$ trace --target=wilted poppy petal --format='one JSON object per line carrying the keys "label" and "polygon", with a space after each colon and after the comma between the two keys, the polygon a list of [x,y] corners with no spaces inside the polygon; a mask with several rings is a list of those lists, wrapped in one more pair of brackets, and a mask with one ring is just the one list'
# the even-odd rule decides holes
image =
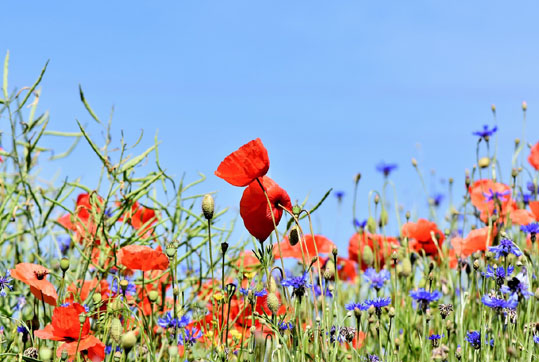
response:
{"label": "wilted poppy petal", "polygon": [[262,189],[257,181],[252,182],[244,191],[240,204],[240,214],[244,222],[246,229],[256,238],[262,242],[267,239],[274,229],[274,225],[272,217],[272,212],[275,219],[275,224],[278,225],[282,216],[283,210],[281,206],[289,210],[292,208],[290,198],[285,190],[268,177],[264,176],[259,180],[266,191],[271,204],[271,212],[266,197]]}
{"label": "wilted poppy petal", "polygon": [[259,138],[258,138],[244,145],[224,159],[215,172],[215,175],[223,179],[232,185],[242,187],[248,185],[256,179],[265,175],[269,168],[269,160],[267,151]]}
{"label": "wilted poppy petal", "polygon": [[537,170],[539,170],[539,142],[532,147],[530,153],[528,157],[528,162]]}
{"label": "wilted poppy petal", "polygon": [[152,270],[164,270],[168,268],[169,262],[168,258],[162,251],[160,246],[155,250],[147,246],[137,245],[130,245],[120,249],[117,254],[118,262],[130,269],[147,271]]}

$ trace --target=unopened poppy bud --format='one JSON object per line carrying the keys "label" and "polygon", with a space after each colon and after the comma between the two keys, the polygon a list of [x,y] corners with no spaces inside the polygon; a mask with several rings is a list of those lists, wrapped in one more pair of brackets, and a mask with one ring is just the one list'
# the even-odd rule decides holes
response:
{"label": "unopened poppy bud", "polygon": [[480,266],[479,260],[477,259],[475,259],[473,263],[473,266],[474,270],[478,270]]}
{"label": "unopened poppy bud", "polygon": [[171,243],[167,244],[165,251],[168,257],[173,259],[176,254],[177,249],[175,243]]}
{"label": "unopened poppy bud", "polygon": [[365,265],[370,266],[373,264],[374,260],[374,255],[372,250],[369,245],[366,245],[363,250],[362,253],[362,260]]}
{"label": "unopened poppy bud", "polygon": [[117,342],[119,342],[123,331],[122,323],[121,323],[120,319],[116,318],[113,318],[111,322],[110,330],[110,334],[113,339]]}
{"label": "unopened poppy bud", "polygon": [[406,220],[409,221],[411,217],[411,215],[410,211],[406,211],[405,216]]}
{"label": "unopened poppy bud", "polygon": [[60,266],[61,270],[65,273],[69,268],[70,267],[70,263],[69,259],[65,258],[62,258],[60,261]]}
{"label": "unopened poppy bud", "polygon": [[335,258],[338,254],[338,249],[335,245],[332,249],[332,254]]}
{"label": "unopened poppy bud", "polygon": [[515,147],[518,147],[520,143],[520,139],[518,138],[517,137],[514,141]]}
{"label": "unopened poppy bud", "polygon": [[293,205],[292,210],[292,212],[297,218],[301,212],[301,208],[300,206],[296,204],[297,205]]}
{"label": "unopened poppy bud", "polygon": [[158,300],[159,294],[156,290],[153,290],[148,293],[148,298],[150,302],[154,303]]}
{"label": "unopened poppy bud", "polygon": [[397,251],[393,251],[391,255],[391,258],[394,263],[396,263],[398,261],[399,257]]}
{"label": "unopened poppy bud", "polygon": [[41,360],[46,361],[50,361],[53,355],[53,351],[49,348],[45,346],[42,346],[39,352],[39,356]]}
{"label": "unopened poppy bud", "polygon": [[332,259],[330,258],[329,258],[325,266],[323,275],[324,279],[328,280],[332,280],[334,278],[335,272],[335,265]]}
{"label": "unopened poppy bud", "polygon": [[380,223],[381,227],[386,226],[388,223],[388,213],[386,209],[384,207],[381,211],[380,216]]}
{"label": "unopened poppy bud", "polygon": [[272,313],[272,314],[276,314],[278,312],[280,305],[279,299],[278,298],[275,293],[271,292],[269,292],[267,298],[267,303],[268,307]]}
{"label": "unopened poppy bud", "polygon": [[412,267],[411,262],[409,258],[404,258],[402,261],[401,266],[402,268],[399,274],[404,277],[407,277],[411,275],[412,271]]}
{"label": "unopened poppy bud", "polygon": [[354,180],[356,184],[360,181],[361,177],[361,173],[357,173],[354,179]]}
{"label": "unopened poppy bud", "polygon": [[275,293],[277,290],[277,285],[275,280],[273,276],[270,275],[267,285],[268,292],[271,293]]}
{"label": "unopened poppy bud", "polygon": [[102,297],[100,293],[94,293],[92,297],[93,302],[96,304],[100,303],[102,299]]}
{"label": "unopened poppy bud", "polygon": [[453,331],[454,329],[454,322],[450,319],[449,318],[446,322],[446,329],[450,331]]}
{"label": "unopened poppy bud", "polygon": [[221,242],[221,248],[222,254],[226,254],[227,250],[228,250],[228,246],[229,246],[227,242],[223,242],[222,244]]}
{"label": "unopened poppy bud", "polygon": [[375,219],[374,218],[370,216],[367,220],[367,230],[371,233],[376,233],[376,228],[377,228]]}
{"label": "unopened poppy bud", "polygon": [[289,234],[289,241],[290,245],[294,246],[298,243],[300,238],[299,233],[299,229],[297,226],[293,226],[290,231]]}
{"label": "unopened poppy bud", "polygon": [[128,351],[134,347],[137,341],[137,337],[133,331],[129,331],[121,336],[121,345],[123,349],[128,350]]}
{"label": "unopened poppy bud", "polygon": [[368,311],[368,313],[371,317],[375,312],[376,311],[374,306],[372,305],[371,304],[367,311]]}
{"label": "unopened poppy bud", "polygon": [[179,289],[178,287],[174,287],[173,290],[173,295],[178,296],[179,294]]}
{"label": "unopened poppy bud", "polygon": [[[174,345],[172,345],[168,347],[169,356],[174,357],[176,357],[178,354],[178,347]],[[174,360],[174,358],[171,359]]]}
{"label": "unopened poppy bud", "polygon": [[211,194],[205,194],[202,201],[202,209],[204,216],[207,220],[211,220],[213,218],[214,212],[214,200]]}
{"label": "unopened poppy bud", "polygon": [[490,158],[486,157],[483,157],[478,160],[478,166],[481,168],[487,168],[489,166],[490,162]]}
{"label": "unopened poppy bud", "polygon": [[417,167],[418,164],[416,159],[414,157],[413,159],[412,157],[411,162],[413,166],[413,167]]}
{"label": "unopened poppy bud", "polygon": [[491,110],[494,114],[496,112],[496,108],[495,104],[492,104],[491,106]]}
{"label": "unopened poppy bud", "polygon": [[527,110],[527,103],[528,102],[524,101],[522,103],[522,109],[525,113]]}
{"label": "unopened poppy bud", "polygon": [[391,318],[395,317],[396,313],[396,312],[394,307],[390,307],[388,314],[390,318]]}
{"label": "unopened poppy bud", "polygon": [[361,318],[362,311],[360,311],[362,310],[356,307],[355,309],[354,307],[354,314],[357,319]]}
{"label": "unopened poppy bud", "polygon": [[377,193],[374,197],[374,203],[377,204],[380,202],[380,198]]}
{"label": "unopened poppy bud", "polygon": [[514,167],[511,171],[511,175],[514,179],[515,178],[518,176],[518,170],[515,168]]}

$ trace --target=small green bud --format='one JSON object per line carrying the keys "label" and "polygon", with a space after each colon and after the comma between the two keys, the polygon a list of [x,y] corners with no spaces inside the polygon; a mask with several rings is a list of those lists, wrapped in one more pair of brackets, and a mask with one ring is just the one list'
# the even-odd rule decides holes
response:
{"label": "small green bud", "polygon": [[292,209],[292,212],[297,218],[301,212],[301,208],[298,204],[294,205]]}
{"label": "small green bud", "polygon": [[273,314],[275,315],[278,311],[280,306],[280,303],[278,298],[275,293],[271,292],[269,292],[267,298],[267,303],[268,307],[272,313]]}
{"label": "small green bud", "polygon": [[150,302],[154,303],[158,300],[159,294],[156,290],[153,290],[148,293],[148,297]]}
{"label": "small green bud", "polygon": [[102,299],[102,297],[100,293],[94,293],[92,297],[93,302],[96,304],[100,303]]}
{"label": "small green bud", "polygon": [[111,322],[110,330],[110,334],[113,339],[118,343],[123,332],[123,329],[121,321],[117,318],[114,318]]}
{"label": "small green bud", "polygon": [[41,360],[45,361],[49,361],[51,360],[53,355],[53,351],[49,348],[45,346],[41,347],[41,348],[39,352],[39,356]]}
{"label": "small green bud", "polygon": [[367,245],[363,248],[362,255],[362,260],[365,265],[370,266],[373,264],[374,260],[374,255],[372,250],[369,245]]}
{"label": "small green bud", "polygon": [[82,314],[79,314],[79,320],[80,324],[84,324],[84,321],[85,323],[87,317],[86,316],[83,312]]}
{"label": "small green bud", "polygon": [[60,266],[61,270],[65,273],[69,268],[70,267],[70,263],[69,259],[65,258],[62,258],[60,262]]}
{"label": "small green bud", "polygon": [[129,331],[121,336],[121,345],[124,349],[128,350],[132,349],[135,345],[137,341],[137,337],[133,331]]}
{"label": "small green bud", "polygon": [[377,227],[375,219],[372,217],[368,217],[367,222],[367,230],[371,233],[373,234],[377,232],[376,231]]}
{"label": "small green bud", "polygon": [[204,216],[207,220],[211,220],[213,218],[214,212],[214,200],[211,194],[205,194],[203,198],[202,205],[202,209]]}
{"label": "small green bud", "polygon": [[121,290],[122,288],[123,293],[125,293],[127,289],[129,284],[128,280],[122,279],[119,283]]}
{"label": "small green bud", "polygon": [[325,280],[331,280],[334,278],[335,274],[335,265],[332,259],[330,258],[329,258],[324,268],[323,276]]}
{"label": "small green bud", "polygon": [[388,213],[386,209],[384,208],[382,208],[380,215],[380,224],[382,227],[387,225],[388,223]]}
{"label": "small green bud", "polygon": [[401,266],[402,268],[399,274],[404,277],[407,277],[411,275],[412,271],[412,267],[411,262],[409,258],[404,258],[402,261]]}
{"label": "small green bud", "polygon": [[487,157],[483,157],[478,160],[478,166],[481,168],[487,168],[490,164],[490,159]]}

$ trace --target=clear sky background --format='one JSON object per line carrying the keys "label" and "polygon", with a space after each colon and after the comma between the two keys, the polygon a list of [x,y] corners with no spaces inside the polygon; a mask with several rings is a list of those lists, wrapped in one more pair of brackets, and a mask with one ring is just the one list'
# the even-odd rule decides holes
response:
{"label": "clear sky background", "polygon": [[[351,206],[354,174],[363,173],[359,191],[359,216],[366,219],[368,190],[381,190],[383,176],[374,167],[382,160],[400,165],[391,178],[397,185],[399,200],[406,210],[416,210],[417,216],[428,217],[427,201],[410,161],[413,156],[419,161],[431,193],[445,191],[448,186],[440,181],[454,176],[457,192],[463,192],[464,169],[474,166],[476,138],[471,133],[486,124],[492,125],[491,103],[496,104],[500,132],[499,151],[506,182],[514,138],[522,136],[521,101],[528,101],[527,142],[539,141],[537,114],[539,91],[538,4],[533,1],[407,1],[194,1],[2,2],[0,53],[11,52],[10,87],[31,86],[47,59],[51,61],[42,85],[41,110],[50,110],[52,130],[78,131],[75,118],[86,124],[93,137],[102,140],[100,129],[90,118],[79,100],[78,85],[82,86],[91,105],[102,119],[107,119],[114,105],[113,140],[118,145],[121,129],[133,143],[143,128],[145,134],[140,151],[152,143],[155,132],[159,131],[161,160],[169,173],[195,180],[199,171],[207,175],[209,180],[197,188],[197,192],[218,191],[216,206],[237,212],[242,190],[229,185],[212,174],[222,158],[249,140],[260,137],[270,153],[270,174],[294,199],[317,201],[330,187],[347,192],[340,207],[332,196],[315,217],[315,228],[343,247],[353,232]],[[100,163],[83,141],[70,159],[55,163],[53,168],[73,178],[80,176],[87,185],[95,186]],[[50,146],[63,146],[56,138],[48,138]],[[1,128],[7,127],[6,119],[1,119]],[[241,237],[247,236],[240,222]]]}

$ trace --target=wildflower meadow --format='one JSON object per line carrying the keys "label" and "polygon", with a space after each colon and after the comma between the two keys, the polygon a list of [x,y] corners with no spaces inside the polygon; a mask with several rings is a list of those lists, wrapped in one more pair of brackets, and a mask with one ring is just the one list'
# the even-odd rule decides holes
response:
{"label": "wildflower meadow", "polygon": [[[80,122],[76,133],[49,129],[49,114],[39,107],[40,82],[46,75],[46,64],[35,83],[18,89],[9,83],[9,52],[4,61],[0,105],[0,253],[0,361],[318,361],[536,361],[539,357],[539,247],[539,199],[539,142],[532,144],[515,140],[511,164],[499,164],[496,144],[500,143],[495,105],[490,123],[479,129],[462,130],[462,136],[476,139],[476,164],[465,172],[465,185],[449,180],[447,191],[434,197],[425,192],[428,207],[415,216],[398,205],[393,176],[398,167],[411,167],[418,173],[418,183],[424,184],[421,166],[414,158],[408,166],[383,162],[362,172],[380,173],[385,181],[369,193],[368,215],[359,215],[357,201],[362,175],[354,176],[354,207],[343,217],[354,222],[355,233],[348,235],[345,249],[323,235],[316,234],[316,214],[328,205],[328,199],[345,197],[343,193],[332,190],[298,203],[279,183],[268,176],[272,152],[263,145],[264,135],[216,157],[215,172],[190,183],[168,174],[159,157],[159,140],[143,151],[123,139],[114,144],[109,122],[96,113],[81,86],[80,99],[94,123],[102,127],[105,141],[95,139]],[[40,177],[42,165],[68,156],[82,142],[101,163],[97,184],[86,184],[67,171],[53,182]],[[244,192],[235,205],[215,205],[213,192],[205,188],[205,177],[220,178],[224,191],[239,187]],[[69,140],[70,146],[53,152],[42,144],[43,137]],[[250,237],[237,239],[236,229],[246,230]],[[238,222],[230,222],[234,207],[239,207]],[[446,211],[439,206],[442,196],[449,200]],[[527,103],[522,103],[522,122],[526,122]]]}

